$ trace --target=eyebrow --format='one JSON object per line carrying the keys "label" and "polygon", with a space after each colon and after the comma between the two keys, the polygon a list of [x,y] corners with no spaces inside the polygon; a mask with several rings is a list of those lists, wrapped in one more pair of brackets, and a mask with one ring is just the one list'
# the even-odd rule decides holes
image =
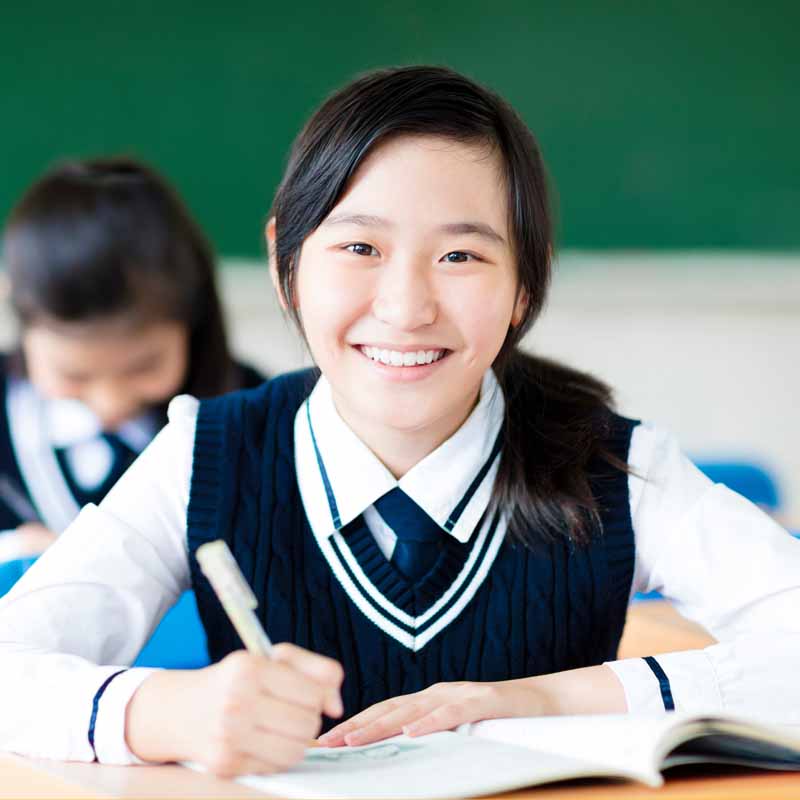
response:
{"label": "eyebrow", "polygon": [[[505,238],[493,229],[490,225],[481,222],[463,221],[465,222],[448,223],[440,226],[439,230],[446,233],[458,235],[477,235],[494,242],[505,244]],[[322,225],[329,225],[348,224],[369,227],[387,228],[393,226],[389,220],[378,216],[358,214],[334,214],[326,219]]]}

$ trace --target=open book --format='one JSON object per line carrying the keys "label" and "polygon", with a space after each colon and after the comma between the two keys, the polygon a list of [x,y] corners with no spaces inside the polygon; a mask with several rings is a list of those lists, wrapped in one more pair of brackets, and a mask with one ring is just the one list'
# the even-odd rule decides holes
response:
{"label": "open book", "polygon": [[402,736],[362,747],[309,750],[303,763],[288,772],[271,776],[243,776],[238,781],[266,793],[289,798],[445,798],[474,796],[573,778],[606,777],[637,780],[656,788],[664,782],[660,771],[671,766],[698,762],[727,763],[783,770],[800,770],[800,727],[766,726],[734,718],[671,713],[654,716],[618,715],[491,720],[464,726],[457,732],[439,733],[413,739]]}

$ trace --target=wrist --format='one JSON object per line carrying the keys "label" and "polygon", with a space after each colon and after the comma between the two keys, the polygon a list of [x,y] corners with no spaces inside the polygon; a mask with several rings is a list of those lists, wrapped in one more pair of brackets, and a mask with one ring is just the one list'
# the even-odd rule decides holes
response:
{"label": "wrist", "polygon": [[521,691],[513,712],[510,716],[524,717],[533,716],[553,716],[563,713],[560,709],[554,682],[545,679],[551,676],[534,676],[513,681],[513,683],[518,684]]}
{"label": "wrist", "polygon": [[604,665],[599,665],[522,679],[527,682],[529,691],[533,692],[541,709],[537,714],[546,716],[611,713],[626,713],[627,703],[622,685],[613,670]]}
{"label": "wrist", "polygon": [[191,723],[181,711],[184,699],[190,696],[191,671],[177,670],[159,670],[143,681],[131,697],[126,709],[125,720],[125,741],[132,754],[143,761],[164,762],[185,760],[191,757],[187,743],[187,733],[191,728]]}

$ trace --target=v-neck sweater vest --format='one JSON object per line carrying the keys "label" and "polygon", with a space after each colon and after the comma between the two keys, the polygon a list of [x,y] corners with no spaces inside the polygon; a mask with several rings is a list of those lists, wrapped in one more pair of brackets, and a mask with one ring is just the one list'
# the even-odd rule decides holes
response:
{"label": "v-neck sweater vest", "polygon": [[[436,567],[417,585],[408,584],[384,557],[360,516],[324,542],[317,541],[306,518],[297,483],[294,458],[294,417],[313,387],[318,373],[310,370],[279,376],[257,388],[203,401],[198,412],[187,522],[187,537],[192,578],[212,660],[217,661],[242,645],[198,566],[194,553],[201,544],[222,537],[228,544],[258,599],[258,615],[273,641],[288,641],[339,660],[346,671],[342,694],[347,716],[388,697],[417,691],[439,681],[491,681],[518,678],[596,664],[615,657],[624,624],[633,574],[634,546],[626,473],[598,461],[589,464],[590,485],[598,502],[601,526],[586,546],[576,548],[563,540],[524,547],[503,537],[494,520],[462,545],[449,536]],[[614,415],[606,448],[624,463],[627,459],[634,422]]]}

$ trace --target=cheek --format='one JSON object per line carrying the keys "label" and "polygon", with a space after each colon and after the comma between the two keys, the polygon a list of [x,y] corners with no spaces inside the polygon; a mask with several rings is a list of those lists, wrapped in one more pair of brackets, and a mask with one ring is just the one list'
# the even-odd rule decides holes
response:
{"label": "cheek", "polygon": [[180,392],[185,381],[188,368],[187,355],[183,352],[176,352],[167,359],[157,372],[136,378],[132,382],[130,387],[131,393],[136,395],[143,401],[154,404],[158,404],[170,399]]}
{"label": "cheek", "polygon": [[319,363],[324,361],[327,353],[336,351],[346,339],[349,330],[370,308],[368,283],[363,276],[334,268],[322,269],[311,267],[298,274],[297,290],[296,294],[305,335],[313,357]]}
{"label": "cheek", "polygon": [[47,363],[39,360],[28,358],[26,366],[28,379],[41,395],[52,398],[80,398],[82,393],[82,386],[71,381],[65,379],[55,370],[48,368]]}
{"label": "cheek", "polygon": [[491,364],[505,339],[511,323],[514,303],[513,292],[507,288],[494,285],[459,293],[451,293],[447,298],[448,315],[460,332],[472,359],[481,362],[482,366],[487,367]]}
{"label": "cheek", "polygon": [[129,393],[142,402],[149,404],[157,405],[167,401],[179,393],[183,385],[183,373],[163,372],[156,375],[138,378],[129,384]]}

